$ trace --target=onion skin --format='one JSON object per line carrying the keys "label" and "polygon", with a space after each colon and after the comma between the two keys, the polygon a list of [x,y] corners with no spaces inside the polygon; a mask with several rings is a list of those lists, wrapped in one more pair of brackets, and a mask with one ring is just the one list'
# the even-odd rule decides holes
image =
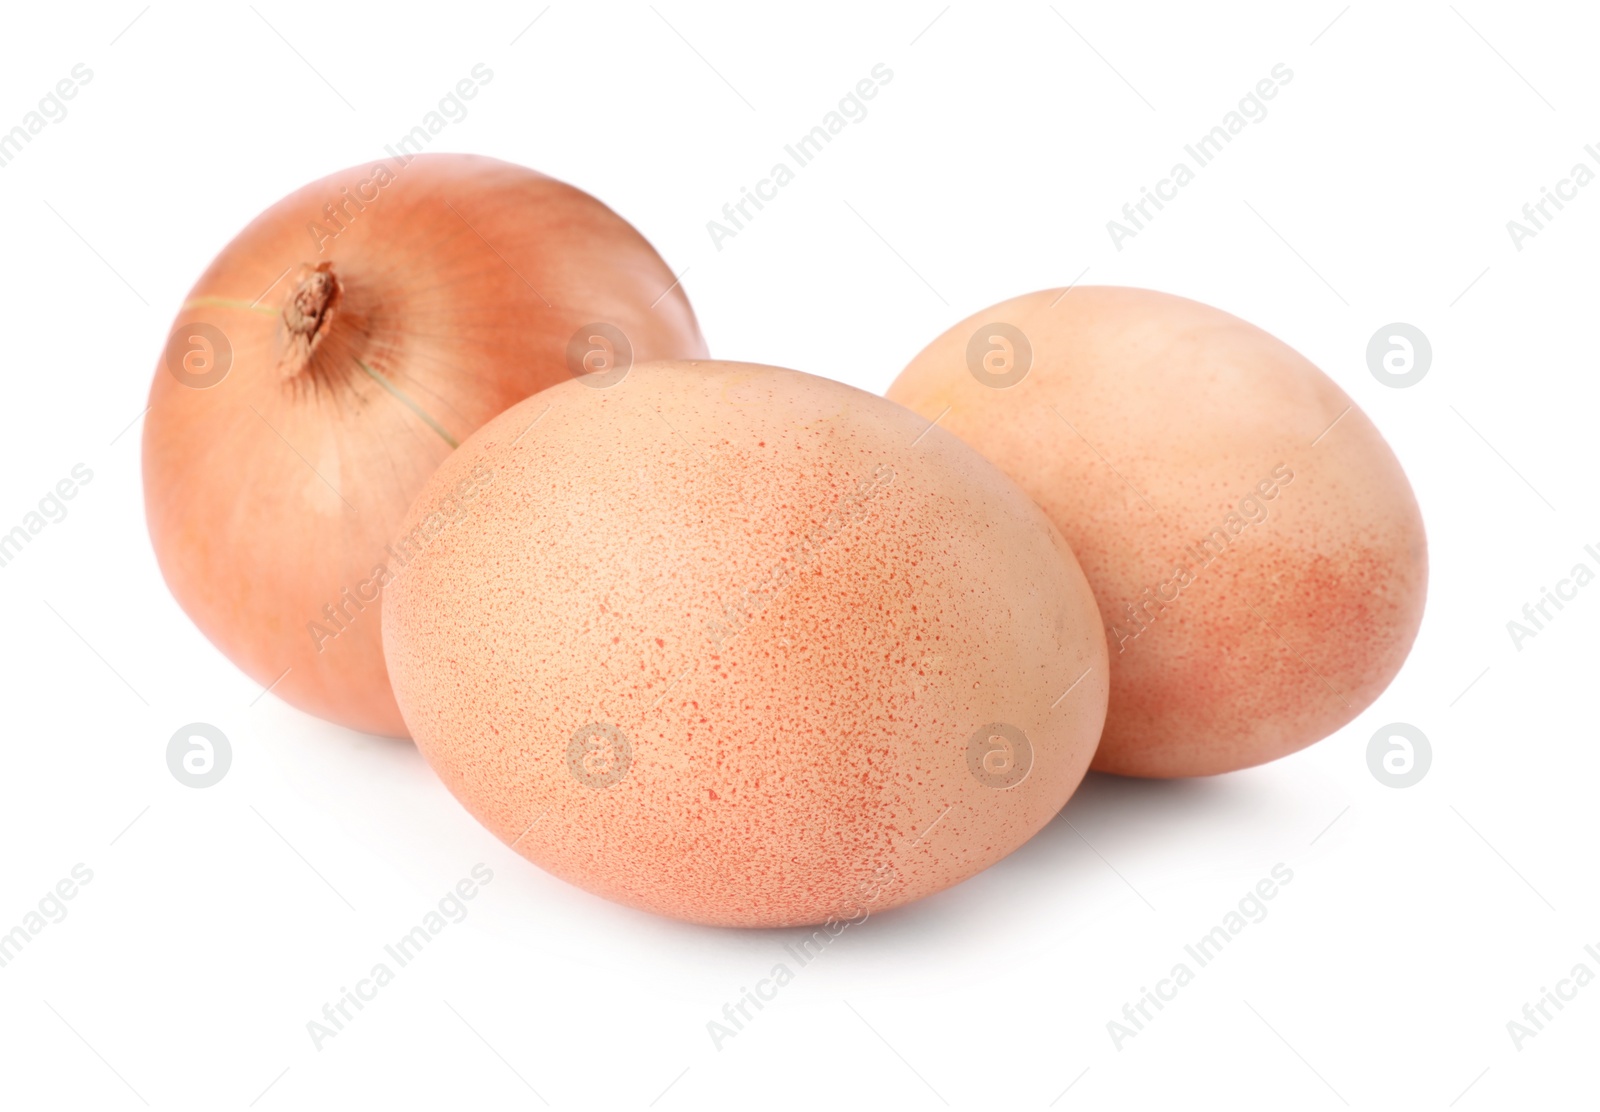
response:
{"label": "onion skin", "polygon": [[414,496],[458,443],[510,405],[573,375],[568,342],[587,323],[608,323],[628,338],[634,360],[705,357],[705,345],[686,297],[665,263],[631,225],[586,193],[528,169],[477,155],[427,154],[351,168],[304,187],[262,213],[225,248],[190,291],[154,377],[142,443],[148,529],[163,575],[179,603],[211,641],[254,679],[303,710],[368,733],[407,736],[385,669],[380,631],[381,591],[408,563],[400,526]]}
{"label": "onion skin", "polygon": [[[1427,545],[1420,510],[1400,464],[1376,427],[1338,386],[1302,355],[1264,331],[1219,309],[1156,291],[1111,287],[1076,287],[1025,295],[981,311],[930,343],[895,380],[886,395],[968,441],[1033,497],[1070,543],[1095,593],[1108,637],[1112,683],[1106,725],[1092,768],[1122,775],[1161,778],[1209,775],[1255,766],[1306,747],[1348,723],[1380,695],[1402,666],[1419,630],[1426,595]],[[972,354],[1008,325],[1030,341],[1030,369],[1010,385],[982,379],[990,371]]]}

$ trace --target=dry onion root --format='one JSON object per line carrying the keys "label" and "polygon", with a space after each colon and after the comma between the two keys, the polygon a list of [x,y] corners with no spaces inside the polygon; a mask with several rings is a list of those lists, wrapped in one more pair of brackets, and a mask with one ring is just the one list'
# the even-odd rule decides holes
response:
{"label": "dry onion root", "polygon": [[346,170],[302,188],[264,212],[225,248],[194,287],[180,312],[154,379],[142,445],[147,518],[157,559],[174,596],[203,632],[244,671],[297,707],[363,731],[406,736],[385,669],[379,627],[382,592],[424,545],[447,543],[449,517],[404,536],[400,524],[416,493],[461,440],[515,402],[571,376],[605,386],[638,360],[705,357],[705,345],[686,297],[668,267],[636,230],[593,197],[531,170],[475,155],[425,155]]}

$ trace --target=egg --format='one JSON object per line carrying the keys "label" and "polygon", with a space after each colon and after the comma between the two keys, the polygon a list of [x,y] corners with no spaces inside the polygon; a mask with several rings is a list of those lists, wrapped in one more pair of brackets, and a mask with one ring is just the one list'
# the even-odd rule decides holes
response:
{"label": "egg", "polygon": [[1141,289],[1083,287],[1030,293],[977,313],[931,342],[896,379],[887,394],[978,448],[1034,498],[1068,540],[1094,589],[1110,652],[1111,688],[1105,732],[1092,767],[1128,776],[1173,777],[1220,773],[1266,762],[1310,745],[1353,719],[1383,691],[1402,665],[1420,626],[1427,580],[1426,541],[1417,501],[1393,452],[1369,419],[1336,384],[1296,351],[1252,324],[1192,300]]}
{"label": "egg", "polygon": [[644,363],[604,389],[576,379],[530,397],[486,424],[445,461],[409,511],[407,561],[384,591],[385,657],[406,725],[447,788],[497,837],[548,872],[615,902],[702,924],[757,927],[852,921],[952,886],[1014,851],[1062,807],[1085,773],[1103,722],[1109,681],[1106,648],[1092,594],[1071,550],[1041,510],[997,468],[954,436],[888,400],[820,377],[759,365],[705,361]]}

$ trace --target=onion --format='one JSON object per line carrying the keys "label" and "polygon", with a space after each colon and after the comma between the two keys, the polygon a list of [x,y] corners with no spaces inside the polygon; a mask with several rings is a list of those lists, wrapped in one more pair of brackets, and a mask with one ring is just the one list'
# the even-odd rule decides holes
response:
{"label": "onion", "polygon": [[155,375],[142,443],[146,509],[155,554],[173,594],[201,630],[242,670],[299,708],[369,733],[407,735],[387,678],[379,628],[382,590],[435,535],[400,535],[401,521],[416,493],[461,440],[512,404],[569,376],[606,386],[636,361],[707,355],[693,313],[667,265],[631,225],[586,193],[525,168],[474,155],[426,154],[347,170],[306,186],[268,209],[228,245],[199,280],[182,307]]}

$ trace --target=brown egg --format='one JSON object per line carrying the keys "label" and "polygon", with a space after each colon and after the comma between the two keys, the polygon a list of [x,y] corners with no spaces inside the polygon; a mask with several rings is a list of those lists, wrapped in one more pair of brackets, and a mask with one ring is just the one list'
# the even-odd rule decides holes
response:
{"label": "brown egg", "polygon": [[975,314],[934,341],[901,374],[887,394],[977,447],[1034,497],[1069,541],[1093,587],[1108,638],[1112,677],[1107,723],[1094,768],[1127,775],[1166,777],[1212,774],[1259,764],[1305,747],[1346,724],[1380,694],[1402,665],[1421,623],[1427,576],[1425,536],[1417,504],[1397,460],[1373,424],[1332,381],[1298,353],[1265,332],[1215,308],[1151,290],[1090,287],[1032,293]]}
{"label": "brown egg", "polygon": [[1012,852],[1057,813],[1084,775],[1103,722],[1108,679],[1105,645],[1091,592],[1067,544],[1028,497],[977,452],[898,405],[839,383],[779,368],[723,362],[641,363],[620,383],[601,389],[576,380],[536,394],[485,425],[445,461],[413,506],[406,525],[424,536],[384,595],[385,659],[408,728],[445,785],[496,835],[539,866],[589,891],[632,906],[709,925],[774,926],[843,920],[896,906],[959,882]]}

